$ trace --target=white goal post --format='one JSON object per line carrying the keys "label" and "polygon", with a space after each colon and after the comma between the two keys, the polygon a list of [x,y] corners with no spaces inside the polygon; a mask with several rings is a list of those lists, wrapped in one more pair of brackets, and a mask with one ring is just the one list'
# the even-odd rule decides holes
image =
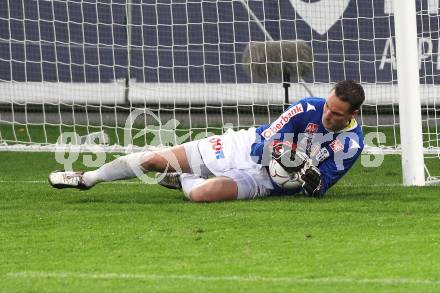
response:
{"label": "white goal post", "polygon": [[420,91],[419,86],[417,34],[416,7],[414,1],[402,1],[394,0],[394,18],[396,34],[397,62],[398,85],[399,91],[399,112],[402,117],[412,117],[409,119],[400,119],[400,127],[402,151],[402,159],[403,185],[425,185],[422,128],[422,122],[421,115],[413,115],[413,113],[421,113]]}
{"label": "white goal post", "polygon": [[[278,41],[304,41],[312,50],[311,71],[290,82],[288,99],[290,103],[311,95],[326,97],[331,86],[338,80],[351,79],[361,82],[366,92],[366,101],[359,116],[364,133],[369,136],[364,154],[402,154],[403,180],[404,185],[422,185],[437,181],[430,166],[440,163],[440,29],[439,0],[394,0],[329,0],[313,1],[291,0],[195,0],[181,1],[159,0],[115,0],[109,1],[87,0],[7,0],[0,3],[0,151],[54,151],[76,144],[75,151],[127,152],[145,146],[162,147],[233,128],[245,128],[271,122],[280,114],[286,100],[282,81],[254,82],[247,72],[243,54],[251,43]],[[62,133],[78,133],[66,141]],[[134,111],[145,111],[131,120]],[[277,64],[283,68],[283,59]]]}

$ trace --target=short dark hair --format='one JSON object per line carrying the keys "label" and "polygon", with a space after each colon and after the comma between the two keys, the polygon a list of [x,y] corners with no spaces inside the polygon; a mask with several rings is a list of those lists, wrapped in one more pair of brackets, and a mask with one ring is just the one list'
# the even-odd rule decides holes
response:
{"label": "short dark hair", "polygon": [[338,82],[337,82],[333,88],[335,91],[335,95],[341,100],[349,103],[353,112],[360,109],[361,106],[365,99],[365,95],[363,87],[358,83],[352,80],[343,80]]}

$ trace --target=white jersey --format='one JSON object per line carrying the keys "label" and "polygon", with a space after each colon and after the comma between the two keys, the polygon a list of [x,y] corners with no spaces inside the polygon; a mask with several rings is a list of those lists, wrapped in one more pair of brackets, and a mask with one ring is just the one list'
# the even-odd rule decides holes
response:
{"label": "white jersey", "polygon": [[223,135],[214,136],[203,139],[198,143],[198,148],[203,161],[207,168],[216,176],[222,176],[230,170],[237,170],[245,172],[250,175],[260,184],[265,188],[270,189],[274,189],[266,169],[262,165],[255,162],[250,155],[251,146],[256,142],[256,133],[255,128],[250,128],[245,130],[234,131],[230,129]]}

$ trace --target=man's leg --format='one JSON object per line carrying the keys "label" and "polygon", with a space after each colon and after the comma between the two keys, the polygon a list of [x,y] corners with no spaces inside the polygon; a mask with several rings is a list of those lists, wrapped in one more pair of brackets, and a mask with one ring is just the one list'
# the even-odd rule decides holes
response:
{"label": "man's leg", "polygon": [[219,201],[232,200],[237,199],[238,189],[237,183],[231,178],[223,176],[215,177],[209,179],[205,179],[193,174],[182,174],[180,178],[183,192],[184,192],[186,197],[193,201],[200,202],[206,202]]}
{"label": "man's leg", "polygon": [[123,156],[105,164],[96,170],[83,173],[75,172],[54,172],[49,175],[49,181],[52,186],[59,188],[69,187],[80,188],[89,188],[100,182],[104,182],[132,178],[140,176],[145,172],[151,171],[164,172],[191,172],[184,148],[182,145],[158,151],[150,151],[135,153]]}
{"label": "man's leg", "polygon": [[154,154],[151,159],[142,161],[142,166],[146,171],[165,172],[176,172],[187,173],[191,172],[191,170],[187,157],[184,146],[183,145],[179,145],[174,147],[157,151],[151,152]]}
{"label": "man's leg", "polygon": [[85,172],[83,176],[85,184],[91,186],[99,182],[133,178],[137,176],[141,176],[144,172],[152,171],[159,172],[190,172],[190,168],[186,156],[185,150],[183,146],[177,146],[173,148],[156,151],[150,151],[131,154],[117,158],[117,159],[102,166],[97,170],[89,172]]}
{"label": "man's leg", "polygon": [[190,200],[199,202],[202,201],[207,202],[240,199],[251,199],[263,196],[267,196],[270,192],[262,183],[257,181],[253,175],[241,170],[229,170],[224,172],[223,176],[214,177],[209,179],[205,179],[193,174],[184,174],[180,175],[181,185],[185,194]]}

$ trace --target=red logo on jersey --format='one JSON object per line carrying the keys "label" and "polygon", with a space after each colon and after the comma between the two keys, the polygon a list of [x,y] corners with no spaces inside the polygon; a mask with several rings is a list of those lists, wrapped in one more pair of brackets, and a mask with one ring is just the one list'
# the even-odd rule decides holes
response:
{"label": "red logo on jersey", "polygon": [[342,151],[344,148],[344,147],[340,141],[339,140],[335,140],[333,141],[332,141],[329,145],[334,152]]}
{"label": "red logo on jersey", "polygon": [[316,133],[318,131],[319,125],[312,123],[308,123],[307,128],[306,126],[305,132],[311,134]]}

